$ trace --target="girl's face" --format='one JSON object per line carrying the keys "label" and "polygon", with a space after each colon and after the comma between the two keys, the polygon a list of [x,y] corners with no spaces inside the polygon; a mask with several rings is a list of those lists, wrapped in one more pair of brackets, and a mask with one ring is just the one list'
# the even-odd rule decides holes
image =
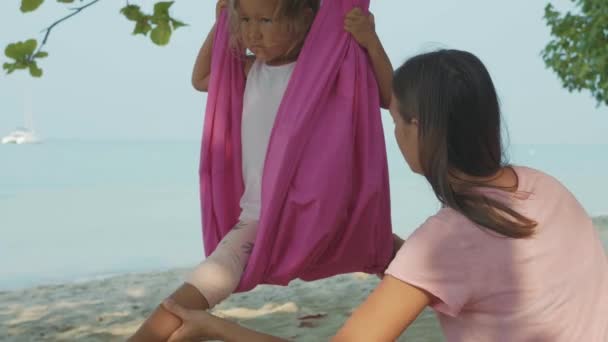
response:
{"label": "girl's face", "polygon": [[289,33],[288,26],[285,18],[276,18],[275,13],[280,0],[239,0],[238,11],[240,25],[240,29],[244,46],[254,54],[256,58],[262,60],[268,64],[279,63],[285,58],[297,37]]}
{"label": "girl's face", "polygon": [[389,108],[390,113],[393,119],[395,126],[394,133],[401,152],[411,170],[416,173],[422,174],[422,170],[420,164],[418,145],[418,119],[414,118],[408,123],[401,115],[399,111],[400,105],[395,95],[393,94]]}

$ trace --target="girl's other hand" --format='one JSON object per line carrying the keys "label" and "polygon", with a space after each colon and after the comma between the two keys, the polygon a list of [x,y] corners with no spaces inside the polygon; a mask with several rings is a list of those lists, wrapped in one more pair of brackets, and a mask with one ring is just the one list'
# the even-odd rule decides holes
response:
{"label": "girl's other hand", "polygon": [[[404,243],[404,240],[402,239],[397,235],[393,233],[392,235],[393,245],[393,249],[391,258],[391,262],[394,259],[397,253],[401,248]],[[384,273],[379,273],[375,275],[380,279],[383,279],[385,275]]]}
{"label": "girl's other hand", "polygon": [[358,43],[368,51],[372,46],[372,45],[378,42],[378,38],[375,31],[375,20],[373,14],[366,15],[360,8],[354,8],[345,16],[344,29],[351,34]]}
{"label": "girl's other hand", "polygon": [[392,235],[393,237],[393,251],[392,258],[393,260],[397,253],[399,251],[404,243],[404,240],[402,239],[397,235],[393,233]]}

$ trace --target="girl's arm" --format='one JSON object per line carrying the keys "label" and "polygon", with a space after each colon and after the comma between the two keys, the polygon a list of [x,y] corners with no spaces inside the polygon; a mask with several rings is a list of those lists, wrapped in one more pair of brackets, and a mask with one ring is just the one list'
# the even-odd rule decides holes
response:
{"label": "girl's arm", "polygon": [[[216,25],[214,25],[207,36],[197,56],[193,70],[192,77],[192,84],[195,89],[199,91],[206,92],[208,89],[211,67],[212,51],[215,33]],[[227,0],[218,0],[216,6],[216,21],[221,11],[221,10],[227,6]]]}
{"label": "girl's arm", "polygon": [[433,296],[424,291],[390,276],[385,276],[379,285],[365,301],[353,314],[332,340],[334,342],[340,342],[395,341],[431,301]]}
{"label": "girl's arm", "polygon": [[[212,50],[216,26],[214,25],[207,37],[203,45],[199,51],[194,67],[192,75],[192,84],[195,89],[202,92],[207,92],[209,83],[210,75],[211,62]],[[246,78],[256,58],[252,56],[247,56],[244,63],[244,69],[245,76]]]}
{"label": "girl's arm", "polygon": [[371,61],[379,88],[380,94],[381,107],[387,109],[390,104],[392,93],[392,82],[393,70],[391,62],[386,53],[380,40],[375,31],[375,25],[374,18],[372,14],[368,16],[364,14],[362,10],[358,8],[354,8],[347,15],[345,19],[344,27],[346,31],[352,34],[355,39],[362,47],[366,49]]}
{"label": "girl's arm", "polygon": [[380,39],[376,36],[375,41],[367,47],[368,54],[370,57],[379,87],[381,103],[381,107],[385,109],[389,108],[392,95],[392,83],[393,71],[391,62],[384,49]]}
{"label": "girl's arm", "polygon": [[192,77],[192,84],[195,89],[202,92],[207,92],[209,83],[211,64],[212,50],[215,32],[215,24],[210,31],[199,52],[196,59],[193,70]]}

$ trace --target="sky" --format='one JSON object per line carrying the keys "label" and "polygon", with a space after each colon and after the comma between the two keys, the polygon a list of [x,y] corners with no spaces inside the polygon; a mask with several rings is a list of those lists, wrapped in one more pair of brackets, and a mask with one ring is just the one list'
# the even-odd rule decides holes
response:
{"label": "sky", "polygon": [[[45,139],[104,140],[200,140],[206,95],[196,92],[190,85],[191,71],[196,54],[213,22],[215,0],[177,0],[172,8],[173,16],[190,25],[175,32],[168,47],[157,47],[146,37],[130,35],[134,25],[118,13],[125,1],[102,1],[57,27],[51,35],[45,50],[50,56],[41,63],[45,73],[41,79],[34,79],[24,72],[0,76],[0,135],[7,134],[16,127],[23,124],[25,108],[32,108],[35,130]],[[588,92],[570,93],[563,88],[556,75],[544,65],[539,53],[550,39],[549,31],[542,18],[546,1],[516,0],[509,1],[483,0],[439,1],[372,0],[371,8],[376,17],[377,31],[395,68],[414,54],[441,48],[452,48],[470,51],[480,57],[491,73],[500,97],[511,144],[608,144],[608,107],[598,105]],[[0,1],[0,45],[3,49],[8,43],[31,38],[42,38],[41,30],[67,13],[69,7],[47,0],[38,11],[25,15],[19,12],[19,1]],[[154,0],[132,0],[150,12]],[[570,0],[551,1],[559,8],[569,8]],[[7,62],[6,56],[1,55],[0,63]]]}

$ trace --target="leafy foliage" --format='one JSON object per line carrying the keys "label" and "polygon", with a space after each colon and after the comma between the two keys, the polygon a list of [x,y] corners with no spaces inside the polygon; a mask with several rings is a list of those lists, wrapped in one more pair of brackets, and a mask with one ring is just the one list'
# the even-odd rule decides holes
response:
{"label": "leafy foliage", "polygon": [[180,27],[186,26],[186,24],[171,17],[169,13],[169,9],[173,5],[174,1],[170,1],[166,2],[159,2],[155,4],[153,14],[146,14],[141,11],[140,6],[134,5],[128,5],[121,9],[121,13],[129,20],[135,22],[135,27],[133,33],[135,35],[139,34],[146,35],[150,34],[151,40],[156,44],[161,46],[169,44],[170,39],[173,31]]}
{"label": "leafy foliage", "polygon": [[30,73],[33,77],[42,77],[42,70],[38,67],[36,59],[44,58],[48,56],[47,52],[37,51],[36,50],[38,42],[34,39],[30,39],[23,42],[12,43],[7,46],[5,50],[5,55],[15,61],[11,63],[4,63],[3,68],[9,74],[17,70],[24,69],[28,69]]}
{"label": "leafy foliage", "polygon": [[562,81],[564,87],[570,91],[589,90],[599,104],[608,105],[608,0],[571,0],[576,3],[578,13],[568,12],[564,14],[559,12],[550,4],[546,5],[544,18],[551,29],[552,39],[542,52],[542,57],[548,67],[554,70]]}
{"label": "leafy foliage", "polygon": [[[119,12],[125,16],[127,20],[134,22],[134,29],[132,33],[135,35],[140,35],[149,36],[153,43],[160,46],[164,46],[169,43],[172,35],[175,30],[186,25],[186,24],[172,17],[169,10],[175,1],[160,1],[155,3],[152,13],[144,13],[138,5],[131,4],[127,3]],[[89,2],[79,7],[69,8],[71,13],[51,24],[45,31],[45,35],[40,45],[37,39],[30,39],[8,44],[5,50],[5,56],[12,60],[3,64],[3,68],[9,75],[17,70],[29,70],[30,74],[35,77],[41,77],[43,72],[38,66],[38,60],[47,57],[49,53],[41,51],[43,47],[46,43],[53,28],[75,15],[95,4],[102,0],[89,0]],[[41,7],[45,0],[21,0],[20,12],[25,13],[30,13],[35,11]],[[64,4],[73,4],[76,0],[56,0],[57,3]],[[80,0],[81,4],[85,0]]]}

